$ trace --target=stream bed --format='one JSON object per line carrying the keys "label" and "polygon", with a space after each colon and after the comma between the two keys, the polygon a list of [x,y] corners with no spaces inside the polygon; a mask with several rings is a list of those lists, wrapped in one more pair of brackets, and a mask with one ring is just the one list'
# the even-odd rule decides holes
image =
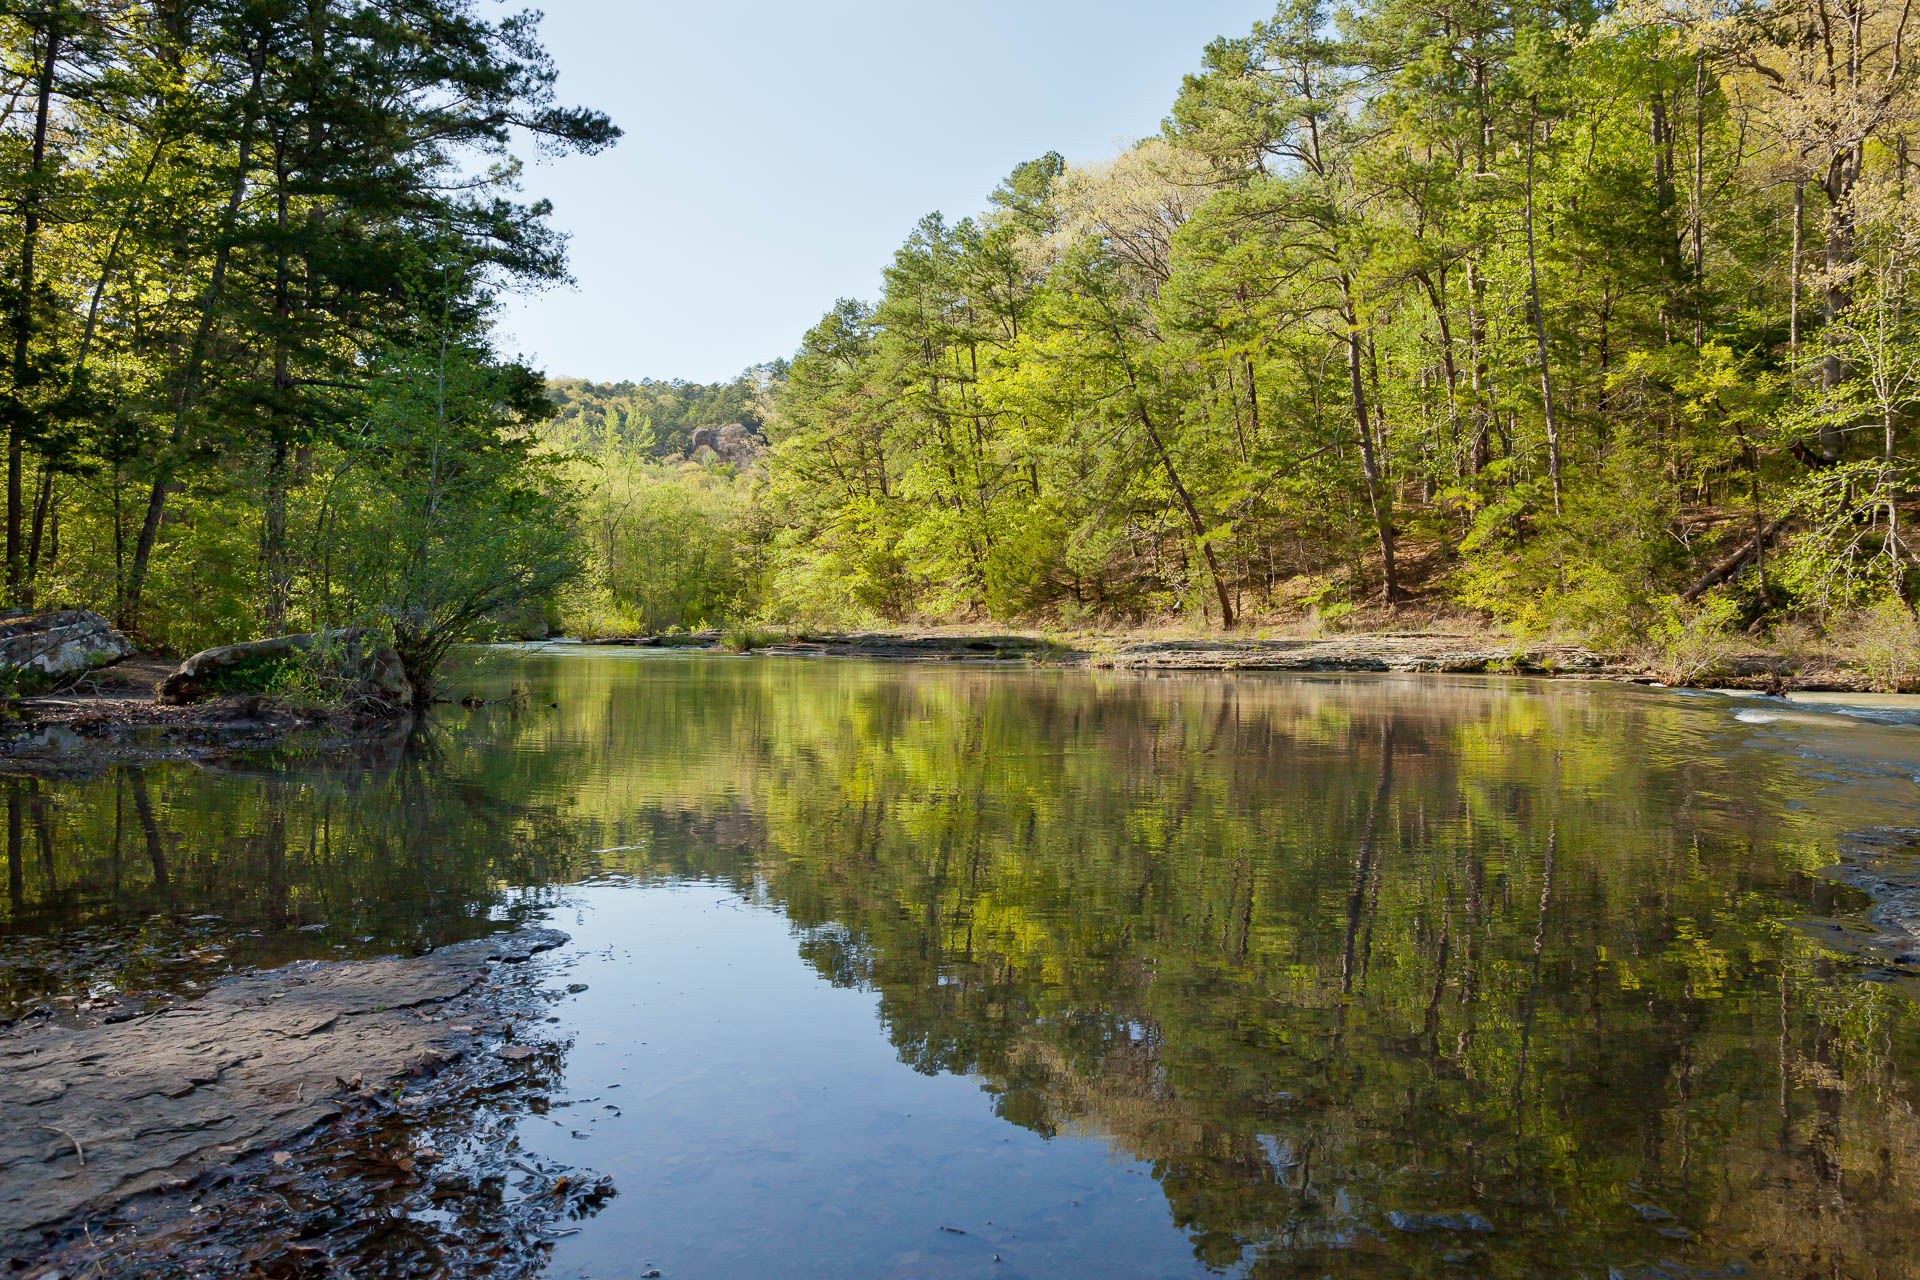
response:
{"label": "stream bed", "polygon": [[[1864,706],[1480,677],[1141,674],[530,646],[469,655],[471,706],[444,706],[409,749],[361,761],[291,749],[216,763],[113,767],[88,780],[4,779],[9,883],[0,918],[0,1015],[24,1027],[146,1016],[244,971],[423,951],[509,929],[545,925],[570,939],[517,967],[514,1013],[538,1071],[503,1084],[500,1053],[468,1115],[381,1105],[379,1152],[351,1169],[364,1223],[302,1253],[196,1247],[196,1275],[619,1276],[1920,1276],[1920,941],[1904,931],[1900,895],[1920,891],[1920,712],[1899,699]],[[132,1274],[141,1234],[185,1229],[134,1213],[94,1234],[105,1274]],[[559,1186],[557,1206],[485,1246],[485,1218]],[[85,1236],[16,1258],[13,1275],[88,1266]],[[209,1221],[252,1174],[191,1191]],[[440,1195],[493,1178],[490,1200]]]}

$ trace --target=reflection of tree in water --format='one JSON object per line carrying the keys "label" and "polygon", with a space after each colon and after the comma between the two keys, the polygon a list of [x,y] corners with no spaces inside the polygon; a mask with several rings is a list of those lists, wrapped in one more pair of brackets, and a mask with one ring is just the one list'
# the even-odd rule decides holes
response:
{"label": "reflection of tree in water", "polygon": [[566,881],[576,849],[561,801],[541,796],[565,760],[547,760],[544,768],[438,734],[415,741],[406,752],[369,762],[270,757],[216,771],[198,765],[126,766],[84,782],[0,781],[7,822],[8,894],[0,929],[0,1014],[88,991],[180,990],[238,965],[270,964],[298,958],[411,951],[483,933],[534,911],[541,897],[503,894],[507,887]]}
{"label": "reflection of tree in water", "polygon": [[[289,766],[244,777],[169,767],[69,785],[9,783],[9,937],[118,920],[137,933],[219,912],[229,923],[193,925],[224,945],[322,954],[351,936],[388,951],[481,929],[508,887],[564,879],[590,867],[721,878],[787,913],[805,959],[834,982],[876,989],[890,1040],[917,1070],[974,1074],[1008,1120],[1044,1133],[1094,1135],[1150,1166],[1201,1259],[1263,1273],[1437,1272],[1460,1249],[1482,1274],[1552,1274],[1673,1261],[1709,1271],[1737,1258],[1755,1274],[1911,1274],[1920,1133],[1909,1099],[1920,1052],[1913,1006],[1888,988],[1860,982],[1782,919],[1827,909],[1833,825],[1794,759],[1735,746],[1708,717],[1617,690],[1528,692],[1464,683],[1163,680],[762,661],[624,663],[533,660],[519,668],[560,705],[451,713],[433,750],[373,768]],[[1386,1215],[1484,1213],[1498,1231],[1397,1231]],[[100,962],[123,982],[145,980],[119,959]]]}
{"label": "reflection of tree in water", "polygon": [[[1666,1259],[1698,1267],[1917,1275],[1902,1243],[1920,1229],[1909,1082],[1920,1055],[1910,1002],[1866,983],[1780,922],[1817,906],[1809,871],[1832,858],[1814,823],[1786,807],[1804,781],[1789,762],[1702,741],[1705,722],[1626,694],[1519,694],[1477,686],[1188,682],[1099,686],[1074,678],[852,672],[806,686],[748,673],[679,702],[664,684],[646,715],[727,733],[732,778],[706,795],[642,745],[633,752],[651,814],[642,862],[672,873],[718,874],[779,905],[798,925],[802,954],[833,982],[874,987],[899,1055],[916,1069],[977,1074],[1007,1119],[1045,1133],[1090,1133],[1149,1163],[1202,1260],[1264,1272],[1350,1270],[1365,1255],[1424,1272],[1464,1248],[1495,1275]],[[732,804],[760,812],[765,842],[702,839],[697,828]],[[1498,1231],[1396,1230],[1389,1215],[1484,1214]]]}

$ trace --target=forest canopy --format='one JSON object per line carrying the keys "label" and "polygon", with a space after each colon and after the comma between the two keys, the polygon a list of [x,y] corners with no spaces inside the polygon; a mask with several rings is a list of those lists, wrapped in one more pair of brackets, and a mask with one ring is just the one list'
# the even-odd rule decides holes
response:
{"label": "forest canopy", "polygon": [[768,389],[786,375],[787,361],[779,360],[751,368],[727,383],[704,384],[646,379],[608,384],[572,378],[555,378],[548,381],[556,412],[542,427],[542,436],[556,446],[576,453],[662,460],[693,455],[699,446],[693,438],[697,431],[739,423],[748,435],[764,442],[767,419],[771,416]]}
{"label": "forest canopy", "polygon": [[375,619],[433,653],[452,638],[749,624],[830,625],[988,620],[1064,625],[1388,625],[1445,615],[1614,643],[1707,631],[1795,635],[1872,620],[1920,648],[1912,525],[1920,345],[1914,310],[1920,203],[1913,188],[1914,46],[1906,9],[1873,1],[1526,3],[1285,0],[1270,18],[1206,47],[1154,135],[1098,164],[1048,154],[1015,164],[974,214],[907,227],[876,298],[835,302],[794,353],[722,383],[546,381],[493,349],[492,314],[500,291],[565,279],[564,247],[544,202],[521,196],[515,139],[558,152],[598,152],[619,134],[603,115],[561,103],[531,17],[486,19],[472,0],[51,0],[0,15],[0,193],[11,212],[0,247],[0,402],[7,442],[6,594],[14,607],[91,604],[162,648]]}
{"label": "forest canopy", "polygon": [[6,439],[5,592],[12,607],[84,603],[155,644],[179,650],[255,634],[373,622],[392,629],[410,668],[504,612],[550,595],[578,570],[570,494],[525,427],[551,411],[538,373],[496,355],[489,326],[500,289],[565,279],[564,245],[545,202],[519,196],[516,146],[560,154],[605,149],[620,133],[603,114],[561,103],[531,15],[488,19],[474,0],[49,0],[0,12],[0,202],[0,307],[6,329],[0,407]]}
{"label": "forest canopy", "polygon": [[1218,628],[1299,615],[1401,617],[1410,605],[1617,641],[1670,629],[1822,624],[1876,604],[1912,616],[1914,413],[1920,382],[1913,271],[1920,260],[1920,199],[1912,184],[1913,38],[1905,8],[1876,2],[1540,6],[1533,3],[1286,0],[1270,19],[1207,47],[1155,135],[1102,164],[1071,165],[1054,153],[1017,165],[974,216],[924,218],[896,252],[877,300],[838,302],[810,332],[774,392],[767,474],[752,496],[760,585],[740,606],[785,621],[1027,619],[1113,624],[1175,618]]}

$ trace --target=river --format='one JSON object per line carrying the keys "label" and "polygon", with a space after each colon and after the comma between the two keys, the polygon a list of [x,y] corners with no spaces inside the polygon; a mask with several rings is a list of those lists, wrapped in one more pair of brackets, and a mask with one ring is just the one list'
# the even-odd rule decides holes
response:
{"label": "river", "polygon": [[1914,958],[1874,935],[1866,896],[1823,873],[1863,851],[1899,860],[1920,817],[1920,731],[1909,712],[1496,678],[1135,675],[998,666],[625,652],[551,646],[483,653],[465,685],[481,705],[445,708],[404,755],[350,762],[284,753],[225,764],[118,768],[86,781],[8,781],[9,883],[0,936],[0,1013],[160,1000],[234,970],[316,958],[413,952],[522,922],[563,928],[573,941],[540,959],[556,1070],[548,1091],[485,1136],[533,1164],[564,1160],[610,1178],[616,1195],[542,1244],[541,1273],[557,1277],[902,1276],[1920,1276],[1920,1035]]}

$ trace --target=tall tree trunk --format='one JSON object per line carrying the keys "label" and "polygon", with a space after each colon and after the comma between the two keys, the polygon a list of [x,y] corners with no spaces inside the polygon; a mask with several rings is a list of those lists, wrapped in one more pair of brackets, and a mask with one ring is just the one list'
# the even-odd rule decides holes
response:
{"label": "tall tree trunk", "polygon": [[1805,181],[1795,182],[1792,233],[1792,244],[1789,276],[1790,294],[1789,338],[1792,363],[1797,379],[1800,344],[1800,304],[1805,195]]}
{"label": "tall tree trunk", "polygon": [[44,53],[38,73],[37,102],[28,178],[24,199],[18,295],[13,316],[12,395],[8,425],[6,575],[9,603],[22,604],[23,464],[29,417],[27,390],[30,380],[30,346],[34,325],[35,259],[41,224],[46,142],[60,40],[57,14],[47,16]]}
{"label": "tall tree trunk", "polygon": [[1341,279],[1343,314],[1351,401],[1361,455],[1364,482],[1376,527],[1383,565],[1383,598],[1390,608],[1400,596],[1396,567],[1392,496],[1387,487],[1378,456],[1366,398],[1358,320],[1352,299],[1350,279],[1343,272]]}
{"label": "tall tree trunk", "polygon": [[[1821,183],[1828,205],[1824,251],[1823,322],[1830,330],[1852,302],[1842,274],[1853,257],[1854,230],[1850,196],[1858,174],[1863,144],[1833,155]],[[1822,361],[1821,387],[1830,399],[1847,377],[1847,367],[1837,352],[1830,350]],[[1819,435],[1819,453],[1830,462],[1839,458],[1843,442],[1841,425],[1828,414],[1823,419]]]}
{"label": "tall tree trunk", "polygon": [[264,505],[263,536],[263,565],[266,590],[263,614],[268,630],[276,634],[284,631],[287,622],[289,589],[287,520],[289,446],[287,424],[291,383],[287,329],[291,308],[287,237],[289,205],[288,182],[284,142],[275,140],[275,196],[277,237],[274,294],[275,319],[273,388],[275,398],[270,410],[271,444]]}
{"label": "tall tree trunk", "polygon": [[1247,381],[1250,416],[1249,433],[1257,444],[1260,432],[1259,403],[1253,361],[1251,355],[1243,355],[1244,364]]}
{"label": "tall tree trunk", "polygon": [[1670,235],[1671,225],[1668,221],[1675,205],[1674,176],[1675,131],[1670,120],[1664,88],[1656,88],[1650,96],[1650,131],[1656,210],[1663,231],[1658,240],[1663,276],[1663,294],[1659,316],[1664,341],[1672,342],[1672,329],[1679,311],[1682,264],[1680,235]]}
{"label": "tall tree trunk", "polygon": [[1694,342],[1696,348],[1704,345],[1705,308],[1704,237],[1704,110],[1708,87],[1704,52],[1695,56],[1694,98],[1695,114],[1693,170],[1690,209],[1690,232],[1692,267],[1692,286],[1695,313]]}
{"label": "tall tree trunk", "polygon": [[1549,470],[1554,510],[1558,515],[1562,507],[1562,489],[1560,443],[1555,415],[1550,361],[1540,294],[1535,232],[1534,191],[1535,121],[1530,114],[1526,156],[1525,222],[1529,275],[1530,306],[1537,351],[1545,427],[1547,436]]}
{"label": "tall tree trunk", "polygon": [[1206,524],[1189,492],[1181,480],[1173,460],[1152,420],[1137,380],[1131,359],[1125,356],[1124,337],[1116,330],[1113,334],[1122,358],[1137,417],[1154,449],[1176,498],[1184,513],[1207,566],[1221,611],[1223,629],[1231,629],[1237,622],[1233,601],[1209,538]]}
{"label": "tall tree trunk", "polygon": [[252,52],[252,74],[241,130],[234,179],[223,218],[223,226],[207,286],[202,299],[200,319],[189,350],[176,403],[174,424],[169,436],[169,456],[160,461],[151,482],[142,522],[137,536],[131,564],[125,578],[118,623],[125,629],[137,628],[142,592],[173,477],[174,453],[185,440],[190,416],[200,394],[207,348],[216,319],[232,251],[234,226],[245,197],[266,58],[264,38]]}
{"label": "tall tree trunk", "polygon": [[23,599],[27,608],[33,607],[41,561],[43,537],[52,507],[54,472],[50,461],[43,461],[32,519],[31,532],[28,543],[23,590]]}
{"label": "tall tree trunk", "polygon": [[1487,348],[1485,281],[1474,260],[1469,258],[1466,267],[1468,287],[1468,326],[1470,386],[1473,398],[1473,417],[1470,468],[1471,474],[1476,475],[1485,470],[1492,460],[1491,439],[1490,369],[1485,355]]}
{"label": "tall tree trunk", "polygon": [[1451,428],[1450,433],[1457,449],[1458,439],[1456,394],[1458,378],[1454,355],[1454,341],[1444,294],[1444,273],[1437,282],[1431,273],[1421,270],[1415,275],[1426,293],[1433,310],[1438,330],[1439,345]]}
{"label": "tall tree trunk", "polygon": [[[1491,463],[1491,375],[1487,358],[1486,283],[1477,258],[1470,255],[1466,261],[1471,384],[1473,393],[1474,413],[1471,470],[1476,476]],[[1490,122],[1486,106],[1489,91],[1484,65],[1476,65],[1474,71],[1477,124],[1474,147],[1474,171],[1476,175],[1488,173]]]}

